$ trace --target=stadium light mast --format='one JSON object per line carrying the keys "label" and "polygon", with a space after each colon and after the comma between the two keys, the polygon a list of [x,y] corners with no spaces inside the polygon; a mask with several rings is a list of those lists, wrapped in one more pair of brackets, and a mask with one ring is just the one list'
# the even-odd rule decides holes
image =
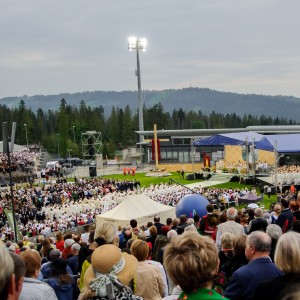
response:
{"label": "stadium light mast", "polygon": [[[139,131],[144,131],[143,112],[143,104],[141,86],[141,80],[140,63],[139,52],[140,50],[145,51],[146,51],[147,42],[145,38],[141,38],[131,37],[128,40],[128,47],[129,51],[131,51],[136,50],[137,68],[135,72],[136,77],[137,75],[138,89],[138,95],[139,115]],[[144,136],[140,134],[140,142],[144,142]]]}

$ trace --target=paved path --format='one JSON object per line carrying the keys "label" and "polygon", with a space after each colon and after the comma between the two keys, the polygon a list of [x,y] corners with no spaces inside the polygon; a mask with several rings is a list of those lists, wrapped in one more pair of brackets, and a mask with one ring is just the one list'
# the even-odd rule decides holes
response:
{"label": "paved path", "polygon": [[208,187],[213,186],[224,183],[229,182],[232,177],[232,174],[218,173],[216,173],[208,180],[190,184],[185,185],[191,189],[195,188],[200,187]]}

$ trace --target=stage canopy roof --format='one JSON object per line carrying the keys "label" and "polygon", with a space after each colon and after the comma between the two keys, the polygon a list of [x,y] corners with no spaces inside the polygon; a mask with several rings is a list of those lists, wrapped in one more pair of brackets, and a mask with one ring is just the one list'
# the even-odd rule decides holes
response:
{"label": "stage canopy roof", "polygon": [[257,149],[269,151],[273,151],[274,147],[270,140],[266,136],[259,134],[255,132],[238,132],[236,133],[220,134],[205,138],[194,141],[193,146],[209,146],[232,145],[241,145],[239,146],[245,145],[246,140],[250,144],[252,144],[254,140],[255,148]]}
{"label": "stage canopy roof", "polygon": [[280,153],[295,153],[300,152],[300,134],[276,134],[274,135],[268,135],[267,137],[272,144],[276,145],[277,142],[277,151]]}

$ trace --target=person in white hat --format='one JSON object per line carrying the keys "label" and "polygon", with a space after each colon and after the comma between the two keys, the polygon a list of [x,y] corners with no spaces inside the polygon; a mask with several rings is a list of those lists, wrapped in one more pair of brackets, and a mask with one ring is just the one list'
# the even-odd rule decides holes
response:
{"label": "person in white hat", "polygon": [[85,285],[79,297],[80,300],[94,299],[93,300],[99,299],[118,300],[124,299],[131,300],[142,300],[142,298],[134,295],[132,291],[128,286],[136,274],[137,268],[137,259],[133,256],[126,253],[122,253],[116,245],[111,244],[107,244],[101,246],[94,250],[91,259],[91,266],[85,271],[84,280]]}

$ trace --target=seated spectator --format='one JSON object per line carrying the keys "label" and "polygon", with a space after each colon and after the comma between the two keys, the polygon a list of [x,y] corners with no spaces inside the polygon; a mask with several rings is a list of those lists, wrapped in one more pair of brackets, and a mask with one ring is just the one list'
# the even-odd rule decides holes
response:
{"label": "seated spectator", "polygon": [[247,236],[245,253],[246,257],[249,261],[249,263],[235,271],[224,293],[224,296],[232,300],[248,300],[252,299],[257,286],[264,281],[273,279],[282,275],[282,272],[278,268],[271,260],[269,256],[271,245],[271,238],[267,234],[262,231],[255,231]]}
{"label": "seated spectator", "polygon": [[[299,267],[300,263],[300,234],[295,232],[289,232],[284,234],[279,238],[275,252],[275,263],[278,267],[284,274],[284,275],[273,279],[258,286],[255,292],[253,299],[260,300],[260,299],[267,300],[280,300],[287,296],[293,286],[294,285],[298,285],[298,290],[299,292],[300,271]],[[290,297],[285,299],[291,299]]]}
{"label": "seated spectator", "polygon": [[4,245],[0,241],[0,294],[0,299],[6,300],[10,299],[17,300],[18,298],[19,293],[18,288],[21,288],[16,286],[16,276],[14,272],[14,262],[12,258],[7,250]]}
{"label": "seated spectator", "polygon": [[29,250],[21,253],[20,252],[20,256],[23,260],[25,264],[26,271],[22,290],[20,296],[20,300],[36,299],[45,300],[56,300],[58,299],[53,288],[48,285],[48,284],[37,279],[38,277],[41,266],[41,258],[38,252],[34,250]]}
{"label": "seated spectator", "polygon": [[158,266],[151,264],[147,261],[149,254],[149,247],[146,241],[139,240],[135,240],[131,246],[130,251],[131,249],[131,254],[137,258],[138,262],[136,278],[136,289],[135,294],[145,299],[158,299],[156,300],[162,299],[164,292],[165,286],[162,274]]}
{"label": "seated spectator", "polygon": [[80,300],[95,299],[118,299],[139,300],[143,298],[133,295],[132,290],[128,287],[135,275],[137,270],[137,261],[135,257],[126,253],[121,253],[120,249],[115,245],[107,244],[97,248],[93,253],[91,259],[91,265],[87,270],[84,277],[84,287],[79,297]]}
{"label": "seated spectator", "polygon": [[218,273],[218,252],[212,239],[208,237],[199,235],[197,232],[186,232],[174,238],[165,248],[164,257],[164,265],[171,280],[182,289],[182,292],[178,298],[179,299],[189,299],[193,300],[206,299],[226,299],[213,290],[212,289],[214,275]]}

